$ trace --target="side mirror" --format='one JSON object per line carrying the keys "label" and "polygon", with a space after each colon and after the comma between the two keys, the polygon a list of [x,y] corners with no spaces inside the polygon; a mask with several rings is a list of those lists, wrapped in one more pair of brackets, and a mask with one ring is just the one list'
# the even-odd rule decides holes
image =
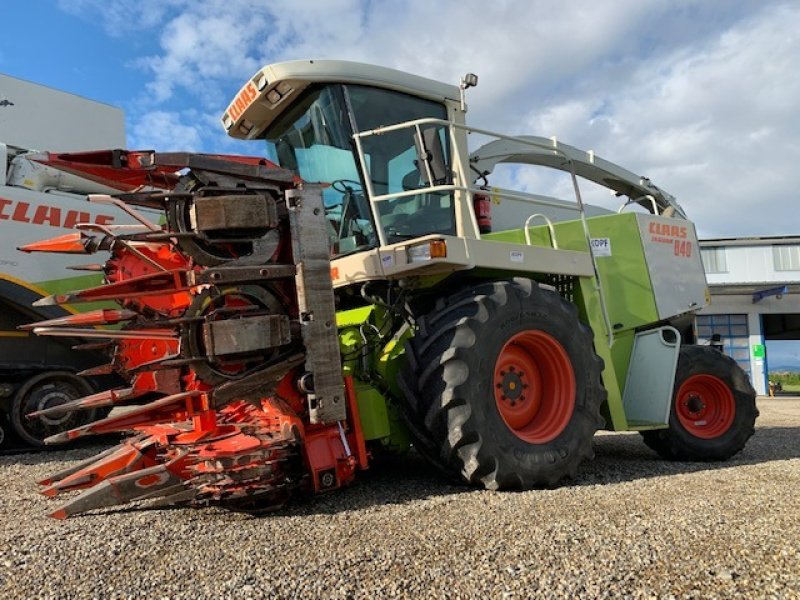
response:
{"label": "side mirror", "polygon": [[422,135],[414,134],[417,156],[415,163],[422,180],[427,186],[440,185],[450,183],[451,173],[446,160],[439,133],[440,127],[430,127],[421,131]]}

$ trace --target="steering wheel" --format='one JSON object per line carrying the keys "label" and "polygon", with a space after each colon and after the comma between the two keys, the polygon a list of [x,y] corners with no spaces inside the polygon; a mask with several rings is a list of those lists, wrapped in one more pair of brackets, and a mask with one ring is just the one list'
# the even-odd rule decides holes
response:
{"label": "steering wheel", "polygon": [[359,192],[362,188],[362,185],[360,181],[353,180],[349,179],[338,179],[331,182],[330,187],[334,190],[343,194],[347,193],[349,191],[356,191],[355,187]]}

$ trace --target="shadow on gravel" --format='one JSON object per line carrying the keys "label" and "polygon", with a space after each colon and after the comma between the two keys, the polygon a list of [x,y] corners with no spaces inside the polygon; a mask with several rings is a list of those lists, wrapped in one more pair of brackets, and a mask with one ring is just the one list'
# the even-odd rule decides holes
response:
{"label": "shadow on gravel", "polygon": [[23,464],[45,464],[53,462],[60,462],[82,458],[86,458],[99,453],[120,442],[121,436],[107,436],[88,438],[62,446],[54,446],[39,448],[34,448],[20,444],[18,445],[0,446],[0,464],[18,463]]}
{"label": "shadow on gravel", "polygon": [[403,457],[384,458],[368,470],[359,474],[354,485],[326,496],[307,497],[296,507],[287,507],[285,514],[334,514],[347,510],[359,510],[390,505],[401,505],[434,497],[453,496],[475,490],[448,477],[432,466],[420,455],[412,451]]}
{"label": "shadow on gravel", "polygon": [[[564,482],[564,488],[573,485],[610,485],[655,477],[707,471],[800,458],[800,427],[763,427],[758,429],[743,452],[728,461],[699,463],[667,461],[645,446],[639,434],[609,434],[595,437],[595,460],[583,464],[575,481]],[[277,516],[296,516],[322,514],[335,514],[347,511],[357,511],[389,505],[400,505],[430,498],[452,496],[475,491],[471,488],[449,481],[418,454],[412,452],[408,456],[385,461],[359,476],[357,482],[351,487],[324,496],[301,496],[293,500],[288,506],[273,514]]]}
{"label": "shadow on gravel", "polygon": [[[594,437],[595,459],[582,464],[576,481],[565,481],[564,486],[609,485],[648,478],[707,471],[800,458],[800,427],[760,427],[742,452],[729,461],[700,463],[669,461],[662,459],[645,445],[638,434],[605,434]],[[454,497],[476,490],[449,480],[413,450],[407,456],[384,459],[365,472],[359,473],[355,484],[347,488],[319,496],[300,494],[293,497],[287,506],[264,516],[284,517],[338,513],[382,508],[388,505],[403,505],[430,498]],[[51,451],[0,458],[0,464],[14,461],[30,465],[81,459],[99,452],[115,441],[106,439],[106,444],[88,444],[65,451]],[[133,505],[87,514],[84,518],[112,513],[124,513],[153,510],[164,510]]]}
{"label": "shadow on gravel", "polygon": [[[649,478],[722,469],[738,466],[800,458],[800,427],[763,427],[758,429],[743,452],[728,461],[699,463],[667,461],[645,446],[639,434],[608,434],[594,437],[596,460],[584,462],[575,481],[566,481],[563,486],[610,485]],[[321,514],[335,514],[347,511],[357,511],[389,505],[400,505],[430,498],[453,496],[476,490],[448,480],[419,455],[412,452],[408,456],[379,463],[375,468],[360,474],[354,486],[327,495],[297,497],[288,506],[273,514],[277,516],[297,516]]]}
{"label": "shadow on gravel", "polygon": [[742,452],[727,461],[715,462],[685,462],[665,460],[645,446],[639,434],[616,434],[596,436],[594,441],[595,451],[595,460],[584,463],[579,471],[579,475],[573,484],[580,485],[610,484],[653,477],[718,470],[743,465],[751,465],[800,458],[800,427],[759,427]]}

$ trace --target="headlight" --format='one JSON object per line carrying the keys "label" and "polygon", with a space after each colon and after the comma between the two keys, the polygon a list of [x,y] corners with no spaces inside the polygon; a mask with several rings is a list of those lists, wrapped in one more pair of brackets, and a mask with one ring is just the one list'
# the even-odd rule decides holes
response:
{"label": "headlight", "polygon": [[446,242],[442,240],[432,240],[424,243],[411,246],[407,248],[408,263],[425,262],[433,259],[446,258],[447,254]]}

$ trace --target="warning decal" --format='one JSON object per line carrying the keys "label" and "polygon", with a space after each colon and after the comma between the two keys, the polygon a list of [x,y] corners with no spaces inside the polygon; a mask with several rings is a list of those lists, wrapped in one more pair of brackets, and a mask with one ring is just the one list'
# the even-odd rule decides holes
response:
{"label": "warning decal", "polygon": [[612,256],[612,252],[610,238],[590,238],[590,244],[592,252],[595,257],[608,257]]}

